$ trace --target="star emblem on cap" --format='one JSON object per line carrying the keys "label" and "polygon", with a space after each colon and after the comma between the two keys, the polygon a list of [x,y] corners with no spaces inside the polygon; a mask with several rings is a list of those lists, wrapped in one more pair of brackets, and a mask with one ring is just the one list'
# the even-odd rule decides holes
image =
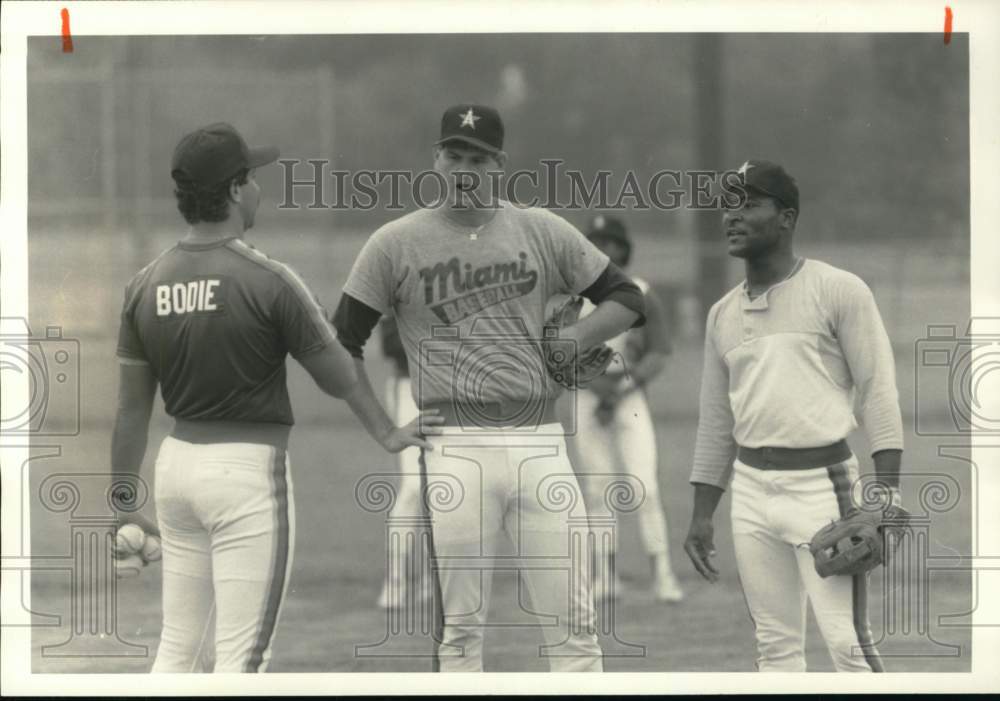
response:
{"label": "star emblem on cap", "polygon": [[460,128],[468,127],[474,130],[476,129],[475,122],[482,118],[474,114],[472,108],[469,108],[467,112],[462,115],[462,120],[460,124]]}
{"label": "star emblem on cap", "polygon": [[750,168],[754,168],[755,166],[751,164],[746,160],[737,171],[740,175],[745,176],[747,172]]}

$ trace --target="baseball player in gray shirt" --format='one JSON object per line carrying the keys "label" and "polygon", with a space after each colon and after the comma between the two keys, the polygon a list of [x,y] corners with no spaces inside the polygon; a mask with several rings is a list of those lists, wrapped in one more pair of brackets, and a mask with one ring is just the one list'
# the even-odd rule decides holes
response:
{"label": "baseball player in gray shirt", "polygon": [[[394,315],[411,372],[414,397],[421,411],[437,411],[446,419],[441,434],[427,437],[434,449],[423,451],[424,501],[431,509],[433,542],[443,618],[435,661],[441,671],[482,671],[483,634],[494,568],[520,569],[534,611],[548,619],[540,653],[555,671],[602,671],[602,655],[595,633],[588,557],[570,557],[570,520],[586,513],[555,411],[556,385],[547,375],[540,350],[546,302],[557,294],[583,294],[597,306],[593,313],[561,332],[560,339],[585,350],[642,322],[644,306],[640,290],[571,224],[544,209],[518,207],[493,196],[489,174],[504,169],[503,124],[495,108],[463,103],[444,112],[433,165],[447,183],[446,200],[436,207],[421,209],[383,226],[370,237],[353,266],[334,320],[340,340],[356,358],[360,376],[364,377],[362,348],[381,314]],[[501,532],[509,536],[515,552],[508,558],[497,547]]]}

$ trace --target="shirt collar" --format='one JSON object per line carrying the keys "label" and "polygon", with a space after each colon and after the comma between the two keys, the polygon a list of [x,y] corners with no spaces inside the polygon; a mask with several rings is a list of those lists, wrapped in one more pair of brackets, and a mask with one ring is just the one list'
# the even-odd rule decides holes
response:
{"label": "shirt collar", "polygon": [[208,250],[224,246],[232,241],[241,238],[237,236],[230,236],[222,238],[198,241],[187,239],[183,239],[178,242],[178,246],[183,249],[195,251]]}
{"label": "shirt collar", "polygon": [[767,288],[764,292],[752,300],[750,299],[748,291],[748,281],[744,280],[742,286],[742,305],[744,309],[768,309],[768,298],[770,293],[793,278],[803,268],[806,261],[806,257],[799,257],[789,274],[783,279]]}

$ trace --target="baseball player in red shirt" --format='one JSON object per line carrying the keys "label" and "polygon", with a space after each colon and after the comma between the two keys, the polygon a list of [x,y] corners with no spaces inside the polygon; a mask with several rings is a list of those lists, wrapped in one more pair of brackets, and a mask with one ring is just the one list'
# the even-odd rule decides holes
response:
{"label": "baseball player in red shirt", "polygon": [[[152,403],[158,385],[174,426],[160,447],[155,467],[155,499],[163,552],[163,626],[153,672],[203,672],[210,640],[214,635],[214,672],[262,672],[266,668],[291,566],[295,524],[293,488],[287,449],[293,418],[286,383],[285,356],[290,355],[306,368],[322,391],[347,401],[371,431],[377,404],[360,390],[351,358],[339,343],[315,296],[292,269],[246,244],[243,233],[253,225],[261,194],[253,172],[279,156],[275,148],[250,149],[232,125],[217,123],[190,133],[176,146],[171,168],[178,208],[191,228],[185,237],[141,270],[127,285],[117,348],[120,370],[119,400],[112,440],[112,475],[137,475],[145,452]],[[409,445],[430,447],[417,430],[434,434],[434,418],[419,417],[402,428],[386,427],[373,435],[387,450],[395,452]]]}

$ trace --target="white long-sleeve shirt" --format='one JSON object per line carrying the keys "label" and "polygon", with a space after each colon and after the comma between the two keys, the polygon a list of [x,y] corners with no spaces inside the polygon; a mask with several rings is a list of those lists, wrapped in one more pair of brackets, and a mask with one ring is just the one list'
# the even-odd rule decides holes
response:
{"label": "white long-sleeve shirt", "polygon": [[733,289],[711,308],[707,320],[699,422],[691,481],[726,488],[731,475],[732,461],[737,445],[753,448],[766,447],[804,448],[825,446],[843,439],[855,428],[854,403],[856,391],[859,414],[873,451],[903,448],[902,429],[892,349],[872,293],[860,277],[822,262],[806,259],[791,276],[751,301],[744,283]]}

